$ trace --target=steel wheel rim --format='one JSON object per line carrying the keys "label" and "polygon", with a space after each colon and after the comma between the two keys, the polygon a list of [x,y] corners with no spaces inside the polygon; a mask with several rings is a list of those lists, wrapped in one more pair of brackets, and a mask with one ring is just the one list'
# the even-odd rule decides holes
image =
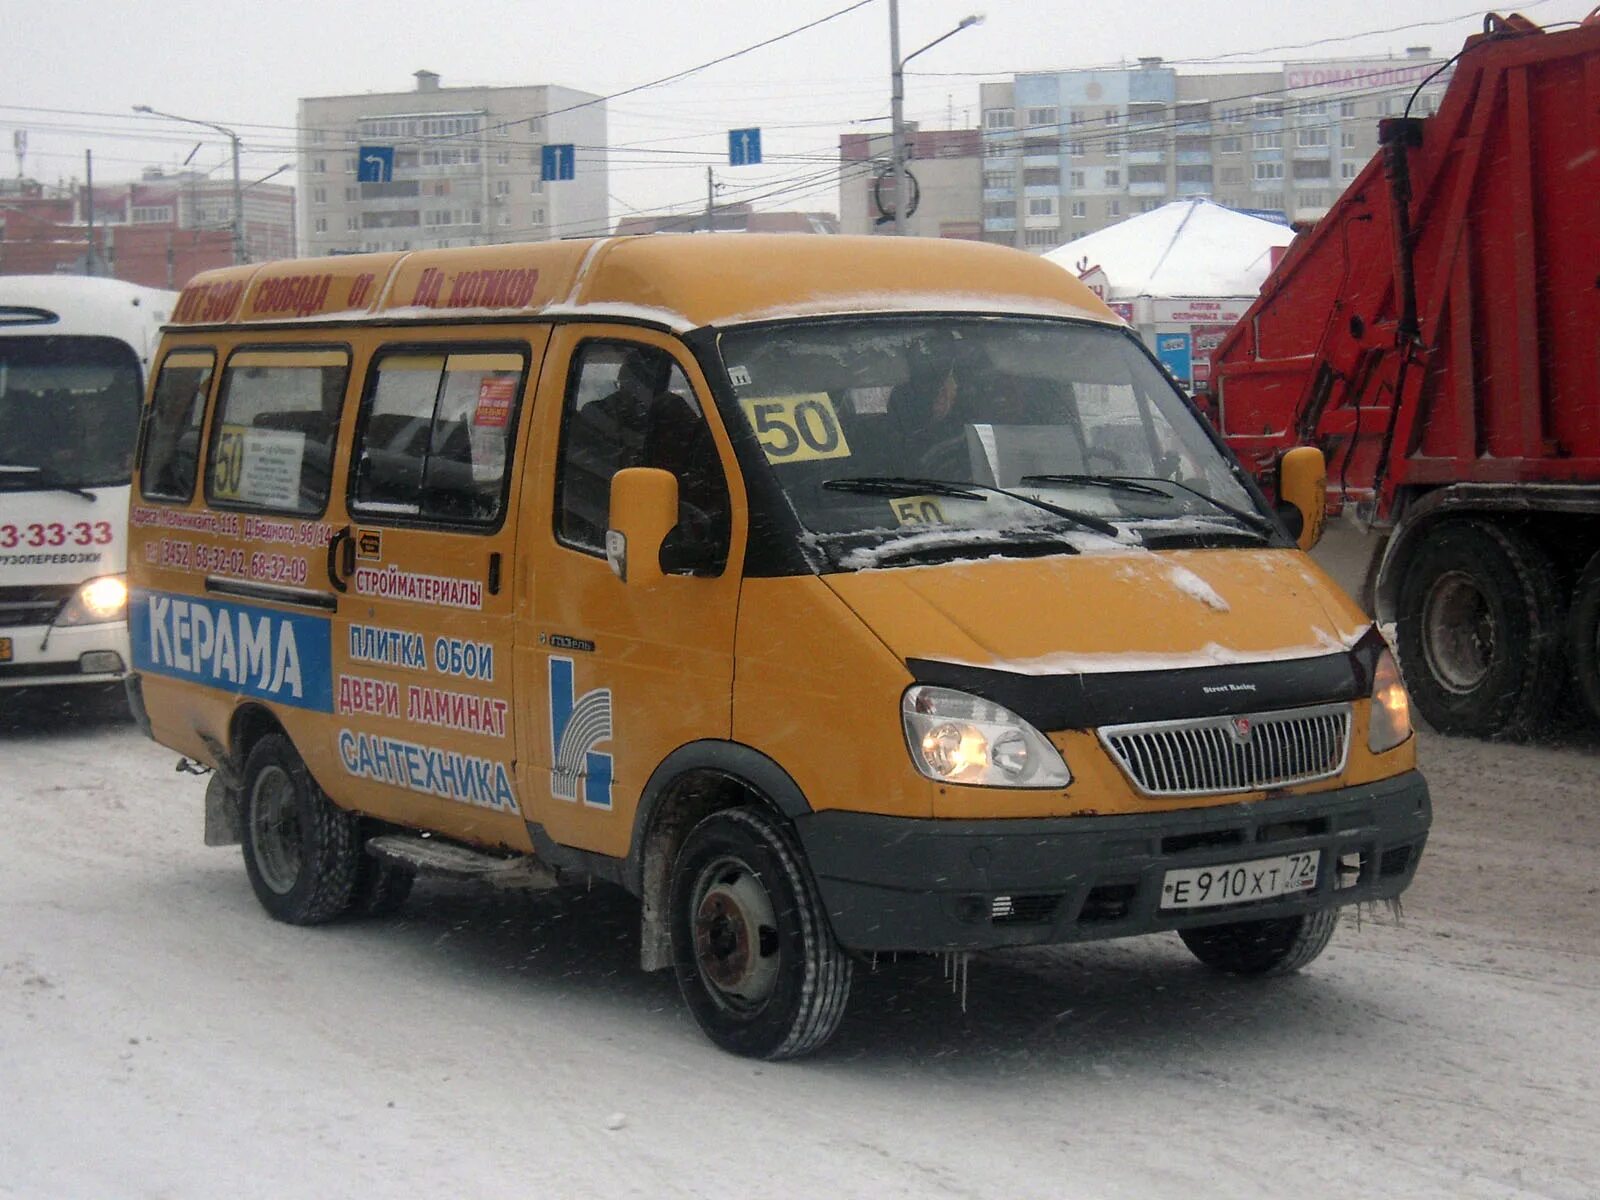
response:
{"label": "steel wheel rim", "polygon": [[691,915],[696,968],[709,993],[721,1007],[740,1015],[757,1012],[771,995],[779,978],[780,956],[776,914],[770,896],[757,874],[741,859],[726,857],[713,861],[699,873],[692,895]]}
{"label": "steel wheel rim", "polygon": [[1454,571],[1440,576],[1427,595],[1422,616],[1422,649],[1431,674],[1446,690],[1465,695],[1480,686],[1489,675],[1495,650],[1495,631],[1493,615],[1487,595],[1474,578],[1464,572]]}
{"label": "steel wheel rim", "polygon": [[254,860],[263,883],[275,894],[284,895],[291,891],[299,878],[302,862],[301,840],[302,834],[293,780],[281,766],[269,765],[259,772],[253,786],[250,805],[251,841]]}

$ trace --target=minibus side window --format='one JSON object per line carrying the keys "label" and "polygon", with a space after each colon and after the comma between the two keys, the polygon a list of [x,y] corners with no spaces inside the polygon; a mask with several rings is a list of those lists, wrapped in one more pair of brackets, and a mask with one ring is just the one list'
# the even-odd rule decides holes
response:
{"label": "minibus side window", "polygon": [[225,363],[207,467],[206,494],[208,501],[226,506],[308,515],[320,514],[328,503],[332,459],[349,366],[349,353],[342,349],[247,350],[234,353]]}
{"label": "minibus side window", "polygon": [[680,524],[663,548],[662,568],[680,573],[719,574],[726,562],[731,512],[726,481],[709,425],[687,378],[669,354],[657,348],[627,343],[595,341],[584,344],[577,354],[564,406],[556,488],[555,525],[559,541],[601,557],[609,518],[610,479],[620,469],[645,466],[670,470],[679,480]]}
{"label": "minibus side window", "polygon": [[507,480],[507,462],[528,362],[522,351],[390,352],[377,359],[369,386],[369,398],[356,441],[355,476],[350,496],[351,513],[377,518],[391,517],[476,526],[497,524],[502,512]]}
{"label": "minibus side window", "polygon": [[202,423],[216,356],[210,350],[186,350],[169,353],[161,364],[148,413],[142,457],[141,494],[146,499],[188,500],[193,493],[199,458]]}

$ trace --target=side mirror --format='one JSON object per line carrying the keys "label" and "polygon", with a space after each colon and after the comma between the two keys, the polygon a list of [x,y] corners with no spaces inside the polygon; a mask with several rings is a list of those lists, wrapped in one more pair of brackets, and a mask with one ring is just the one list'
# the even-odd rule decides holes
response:
{"label": "side mirror", "polygon": [[1302,445],[1288,451],[1280,458],[1278,470],[1278,492],[1280,513],[1286,505],[1292,510],[1290,526],[1293,531],[1298,516],[1298,528],[1295,532],[1297,545],[1308,552],[1321,539],[1326,519],[1326,462],[1321,449]]}
{"label": "side mirror", "polygon": [[605,543],[607,561],[617,576],[625,582],[648,585],[663,578],[660,562],[661,547],[667,535],[678,523],[678,481],[672,473],[658,468],[624,468],[612,477],[610,493],[610,518]]}

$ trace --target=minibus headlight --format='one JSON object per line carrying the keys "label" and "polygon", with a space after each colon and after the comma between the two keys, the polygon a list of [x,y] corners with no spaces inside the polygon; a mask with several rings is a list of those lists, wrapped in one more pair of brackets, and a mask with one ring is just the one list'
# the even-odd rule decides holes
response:
{"label": "minibus headlight", "polygon": [[1409,700],[1396,661],[1390,651],[1384,650],[1378,658],[1374,674],[1374,686],[1369,719],[1368,749],[1374,753],[1384,752],[1398,746],[1412,735]]}
{"label": "minibus headlight", "polygon": [[1069,785],[1072,777],[1060,753],[1037,729],[1007,709],[965,692],[918,684],[906,690],[902,702],[903,724],[912,761],[923,775],[940,782],[997,787],[1055,788]]}
{"label": "minibus headlight", "polygon": [[126,619],[127,588],[123,576],[104,576],[85,582],[65,604],[54,622],[56,626],[73,626],[112,622]]}

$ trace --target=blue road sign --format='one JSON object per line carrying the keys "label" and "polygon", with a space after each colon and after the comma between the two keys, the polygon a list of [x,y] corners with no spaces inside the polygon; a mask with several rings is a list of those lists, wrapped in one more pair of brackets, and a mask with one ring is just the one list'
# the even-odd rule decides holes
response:
{"label": "blue road sign", "polygon": [[1186,390],[1191,386],[1192,364],[1191,335],[1187,333],[1157,333],[1157,358]]}
{"label": "blue road sign", "polygon": [[570,143],[564,144],[548,144],[541,147],[541,176],[544,181],[572,180],[575,176],[575,145]]}
{"label": "blue road sign", "polygon": [[731,166],[757,165],[762,162],[761,141],[761,132],[759,128],[729,130],[729,162]]}
{"label": "blue road sign", "polygon": [[360,146],[358,154],[358,182],[367,183],[387,183],[393,181],[394,153],[394,146]]}

